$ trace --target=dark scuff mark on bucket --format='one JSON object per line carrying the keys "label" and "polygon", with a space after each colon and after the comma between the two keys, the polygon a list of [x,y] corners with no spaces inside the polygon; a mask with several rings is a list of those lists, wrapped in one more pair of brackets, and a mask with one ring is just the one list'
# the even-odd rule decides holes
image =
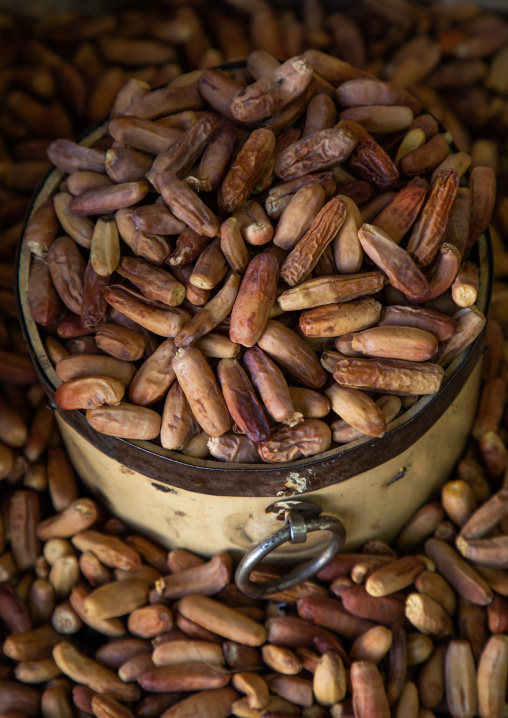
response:
{"label": "dark scuff mark on bucket", "polygon": [[390,486],[404,477],[406,473],[407,469],[407,467],[402,467],[392,478],[385,483],[385,487],[386,487]]}
{"label": "dark scuff mark on bucket", "polygon": [[249,535],[247,526],[253,519],[253,513],[246,514],[242,511],[237,513],[226,515],[222,522],[222,529],[229,540],[236,546],[242,550],[250,550],[258,540]]}
{"label": "dark scuff mark on bucket", "polygon": [[135,473],[133,470],[126,466],[122,464],[120,466],[120,472],[126,475],[135,475]]}
{"label": "dark scuff mark on bucket", "polygon": [[152,481],[151,485],[159,491],[160,491],[164,493],[170,493],[177,494],[177,491],[166,485],[159,484]]}

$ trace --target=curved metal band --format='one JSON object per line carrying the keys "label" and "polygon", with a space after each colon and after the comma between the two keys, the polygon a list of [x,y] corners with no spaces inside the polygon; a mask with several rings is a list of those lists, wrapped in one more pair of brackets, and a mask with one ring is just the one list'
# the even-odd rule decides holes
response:
{"label": "curved metal band", "polygon": [[292,528],[289,524],[269,536],[244,556],[237,569],[235,576],[236,583],[240,591],[252,598],[260,598],[294,586],[317,573],[339,552],[345,541],[346,532],[343,523],[334,517],[324,515],[305,520],[305,528],[307,532],[326,530],[331,533],[330,540],[324,551],[315,558],[297,566],[284,576],[260,583],[252,581],[249,577],[251,572],[263,558],[276,548],[286,542],[292,542]]}

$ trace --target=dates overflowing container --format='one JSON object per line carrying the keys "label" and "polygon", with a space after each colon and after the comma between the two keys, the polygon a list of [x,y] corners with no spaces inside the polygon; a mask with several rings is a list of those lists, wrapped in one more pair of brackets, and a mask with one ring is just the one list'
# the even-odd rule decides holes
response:
{"label": "dates overflowing container", "polygon": [[[303,494],[345,522],[351,546],[375,536],[391,537],[444,480],[463,448],[476,408],[481,338],[489,296],[488,245],[481,233],[489,223],[495,191],[493,172],[480,166],[466,180],[467,157],[450,149],[449,138],[409,93],[321,52],[309,51],[281,65],[264,52],[251,53],[245,67],[186,75],[155,92],[132,80],[118,96],[109,122],[86,135],[81,148],[69,141],[54,141],[49,155],[63,172],[52,172],[35,200],[20,255],[19,290],[25,324],[42,379],[52,398],[56,385],[56,406],[67,448],[86,483],[121,517],[171,546],[176,541],[203,553],[251,547],[274,526],[265,509],[274,498]],[[73,359],[52,334],[100,349]],[[50,332],[44,346],[30,311]],[[161,417],[151,408],[167,394]],[[331,426],[323,419],[332,407],[338,416]],[[137,371],[123,359],[140,360],[147,360]],[[477,262],[461,261],[473,246]],[[90,251],[88,266],[78,245]],[[127,282],[112,284],[115,271]],[[121,401],[128,383],[130,404]],[[178,235],[174,250],[167,235]],[[36,257],[30,271],[30,248]],[[311,541],[299,555],[313,550]]]}

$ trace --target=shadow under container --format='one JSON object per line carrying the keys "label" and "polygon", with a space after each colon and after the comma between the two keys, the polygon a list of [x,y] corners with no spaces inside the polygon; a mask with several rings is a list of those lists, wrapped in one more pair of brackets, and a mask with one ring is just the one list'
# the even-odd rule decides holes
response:
{"label": "shadow under container", "polygon": [[[278,464],[238,464],[188,458],[148,442],[123,440],[97,433],[87,422],[83,412],[59,410],[53,398],[59,380],[45,352],[38,326],[29,313],[28,282],[31,259],[29,250],[21,240],[17,278],[22,327],[40,379],[48,395],[67,450],[75,468],[87,488],[101,500],[111,512],[137,531],[169,548],[183,547],[207,556],[224,550],[240,556],[281,527],[269,505],[285,499],[299,499],[319,505],[325,514],[340,519],[346,528],[346,550],[354,550],[375,536],[388,541],[395,537],[410,517],[444,485],[465,447],[477,410],[485,332],[447,367],[441,391],[434,396],[425,396],[390,424],[384,437],[361,439],[306,459]],[[476,307],[486,315],[490,301],[491,279],[491,252],[488,236],[481,235],[476,249],[480,272],[480,290]],[[329,541],[325,533],[311,533],[305,543],[280,547],[270,561],[304,560],[311,557]],[[54,169],[41,185],[28,214],[58,189],[64,173]],[[106,133],[107,124],[101,124],[81,139],[82,144],[90,146]]]}

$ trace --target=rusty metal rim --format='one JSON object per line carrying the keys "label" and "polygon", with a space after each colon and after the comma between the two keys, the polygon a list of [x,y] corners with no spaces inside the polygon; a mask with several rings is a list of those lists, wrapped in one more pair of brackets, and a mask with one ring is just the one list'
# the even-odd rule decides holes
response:
{"label": "rusty metal rim", "polygon": [[[55,388],[60,383],[46,355],[37,326],[31,317],[28,304],[28,280],[30,253],[23,240],[26,224],[34,209],[55,190],[64,175],[60,170],[54,169],[48,172],[35,191],[28,209],[16,256],[15,290],[22,332],[42,384],[60,418],[83,438],[106,455],[133,470],[167,486],[206,494],[229,496],[275,496],[288,473],[295,470],[308,471],[306,492],[335,484],[372,469],[402,453],[427,432],[457,397],[480,358],[483,350],[485,328],[476,340],[461,355],[451,362],[445,373],[445,382],[438,394],[421,398],[415,405],[391,424],[391,428],[383,437],[362,439],[333,449],[316,456],[280,464],[239,464],[190,458],[143,441],[137,442],[101,434],[89,425],[82,411],[63,411],[57,408],[54,400]],[[490,303],[492,276],[492,254],[489,234],[484,233],[478,243],[481,282],[479,299],[482,312],[487,315]],[[76,141],[90,145],[106,132],[107,119],[101,119],[81,134]],[[246,64],[242,61],[220,66],[226,70],[242,68]],[[313,479],[313,469],[320,466],[319,482]],[[248,475],[249,482],[239,481],[239,473]]]}

